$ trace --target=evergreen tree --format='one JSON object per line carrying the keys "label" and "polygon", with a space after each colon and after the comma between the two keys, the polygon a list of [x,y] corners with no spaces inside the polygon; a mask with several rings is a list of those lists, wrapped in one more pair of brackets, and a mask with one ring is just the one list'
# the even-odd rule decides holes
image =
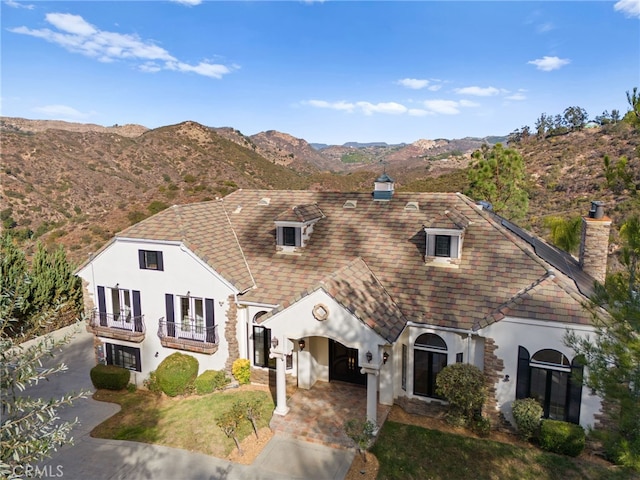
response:
{"label": "evergreen tree", "polygon": [[580,216],[569,219],[554,216],[546,218],[544,223],[550,230],[551,240],[553,244],[565,251],[573,254],[577,253],[578,248],[580,244],[581,236],[582,220]]}
{"label": "evergreen tree", "polygon": [[[596,283],[590,306],[596,328],[595,338],[579,338],[572,332],[565,337],[566,343],[585,359],[587,369],[586,384],[597,392],[607,403],[607,411],[616,424],[615,429],[604,432],[605,447],[608,455],[615,462],[640,470],[640,217],[633,217],[624,224],[620,231],[620,236],[624,243],[620,253],[621,271],[608,275],[604,285]],[[604,316],[601,309],[607,310]]]}
{"label": "evergreen tree", "polygon": [[470,186],[466,194],[476,200],[483,200],[491,203],[494,211],[508,219],[520,219],[524,217],[528,208],[528,195],[525,189],[525,168],[523,158],[516,150],[505,148],[499,142],[491,150],[487,145],[473,153],[472,157],[474,161],[468,173]]}

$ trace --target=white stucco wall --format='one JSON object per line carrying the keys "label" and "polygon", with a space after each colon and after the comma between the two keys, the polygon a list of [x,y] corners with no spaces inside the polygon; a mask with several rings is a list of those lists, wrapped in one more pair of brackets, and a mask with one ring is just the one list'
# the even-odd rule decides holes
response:
{"label": "white stucco wall", "polygon": [[[224,368],[228,352],[228,344],[224,336],[229,296],[236,293],[232,286],[194,255],[190,250],[178,243],[135,241],[123,239],[117,239],[77,273],[87,284],[88,293],[94,305],[98,305],[97,286],[105,286],[107,312],[111,312],[110,289],[117,284],[120,289],[140,290],[141,311],[144,316],[146,332],[144,340],[139,344],[111,339],[101,338],[103,342],[126,345],[141,349],[141,360],[142,372],[136,374],[139,383],[148,376],[149,372],[153,371],[166,356],[176,352],[187,353],[198,359],[200,373],[209,369],[219,370]],[[166,317],[165,302],[165,294],[186,295],[188,291],[191,297],[214,298],[214,317],[219,343],[218,350],[212,355],[208,355],[162,347],[157,333],[159,320]],[[164,271],[139,269],[138,249],[163,251]]]}
{"label": "white stucco wall", "polygon": [[[515,399],[517,379],[518,349],[519,345],[526,348],[531,356],[541,349],[551,349],[562,352],[571,362],[576,354],[564,344],[563,339],[568,329],[572,329],[579,336],[593,335],[594,329],[588,326],[561,323],[557,322],[546,322],[508,317],[481,330],[483,336],[494,338],[497,348],[495,353],[504,363],[504,370],[501,379],[496,385],[498,407],[508,420],[513,421],[511,406]],[[599,397],[591,394],[590,389],[583,387],[580,417],[580,424],[585,427],[594,425],[594,415],[600,411],[601,401]],[[504,375],[509,375],[509,382],[504,381]]]}

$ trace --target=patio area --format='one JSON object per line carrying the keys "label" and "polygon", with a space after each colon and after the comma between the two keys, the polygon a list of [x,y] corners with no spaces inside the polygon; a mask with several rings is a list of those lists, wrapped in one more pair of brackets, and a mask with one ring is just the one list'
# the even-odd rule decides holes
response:
{"label": "patio area", "polygon": [[[351,419],[364,419],[366,415],[366,387],[339,382],[318,382],[309,390],[297,389],[288,400],[289,412],[285,417],[273,415],[270,426],[275,432],[285,434],[303,440],[338,448],[350,448],[354,445],[352,441],[344,432],[344,423]],[[377,414],[378,426],[382,426],[390,410],[390,406],[378,404]]]}

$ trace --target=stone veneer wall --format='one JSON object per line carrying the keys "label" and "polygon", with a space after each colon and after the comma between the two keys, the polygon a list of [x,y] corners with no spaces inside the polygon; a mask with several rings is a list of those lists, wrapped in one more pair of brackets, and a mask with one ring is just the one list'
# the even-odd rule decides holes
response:
{"label": "stone veneer wall", "polygon": [[613,401],[606,399],[602,399],[600,412],[594,415],[595,421],[594,429],[597,430],[614,431],[618,429],[616,418],[619,412],[619,404]]}
{"label": "stone veneer wall", "polygon": [[[263,368],[259,368],[251,367],[251,382],[256,384],[265,385],[275,388],[276,384],[276,371],[272,369]],[[285,375],[287,387],[297,387],[297,377],[296,377],[289,374]]]}
{"label": "stone veneer wall", "polygon": [[229,308],[227,311],[225,328],[224,333],[228,346],[228,354],[225,366],[226,373],[231,376],[233,362],[240,357],[239,344],[237,337],[238,308],[233,295],[229,295],[228,300]]}
{"label": "stone veneer wall", "polygon": [[410,414],[421,415],[437,418],[443,418],[447,411],[447,406],[444,404],[437,401],[428,401],[400,396],[394,400],[394,403],[402,408],[406,412]]}
{"label": "stone veneer wall", "polygon": [[484,372],[486,380],[487,396],[485,406],[483,412],[490,420],[492,429],[504,431],[514,431],[514,427],[506,420],[498,408],[496,397],[496,384],[503,378],[504,364],[503,360],[499,359],[495,353],[499,347],[495,344],[495,340],[491,338],[485,338],[484,353]]}

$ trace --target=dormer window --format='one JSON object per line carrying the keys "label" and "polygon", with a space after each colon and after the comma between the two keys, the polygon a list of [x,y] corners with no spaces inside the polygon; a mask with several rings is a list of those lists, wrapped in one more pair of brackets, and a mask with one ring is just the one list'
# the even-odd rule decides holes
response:
{"label": "dormer window", "polygon": [[425,262],[429,264],[453,267],[457,267],[460,263],[464,234],[470,222],[463,216],[457,212],[453,211],[445,211],[443,214],[431,220],[424,228],[426,236]]}
{"label": "dormer window", "polygon": [[276,247],[278,252],[285,253],[298,253],[300,249],[304,247],[310,236],[313,231],[314,224],[324,216],[322,212],[316,204],[302,205],[295,206],[283,212],[275,219],[276,229]]}

